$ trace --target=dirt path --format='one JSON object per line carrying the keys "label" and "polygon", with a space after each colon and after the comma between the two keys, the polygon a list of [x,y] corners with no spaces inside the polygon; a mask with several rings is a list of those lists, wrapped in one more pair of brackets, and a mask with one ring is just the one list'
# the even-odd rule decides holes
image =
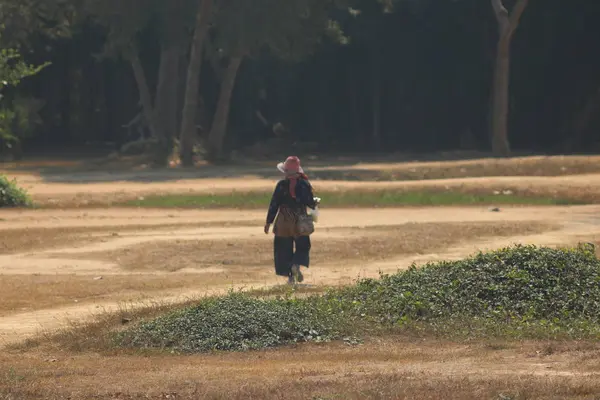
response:
{"label": "dirt path", "polygon": [[[41,274],[45,275],[62,274],[92,277],[128,274],[114,263],[80,256],[95,252],[108,252],[145,243],[168,242],[191,239],[272,240],[261,232],[262,226],[202,227],[198,228],[166,229],[160,225],[182,222],[256,221],[264,218],[264,212],[216,211],[186,211],[126,210],[113,209],[82,211],[34,211],[0,212],[3,229],[10,229],[95,226],[126,226],[149,225],[155,228],[115,236],[100,242],[73,244],[25,253],[0,256],[0,274],[19,275]],[[559,230],[523,237],[481,239],[455,246],[435,254],[425,254],[406,257],[391,257],[386,260],[359,264],[346,262],[326,268],[311,268],[307,273],[307,281],[316,285],[334,285],[350,283],[358,277],[376,277],[381,272],[392,272],[407,267],[414,262],[419,263],[436,260],[461,258],[481,249],[492,249],[516,243],[532,243],[542,245],[561,245],[600,234],[600,206],[579,206],[575,207],[552,207],[508,208],[498,212],[491,212],[484,208],[435,208],[348,210],[328,210],[324,212],[314,239],[316,243],[340,237],[344,234],[334,230],[338,228],[367,228],[415,223],[470,222],[504,222],[533,221],[559,224]],[[114,300],[100,300],[94,302],[26,312],[0,317],[0,341],[10,343],[38,333],[42,330],[57,329],[69,321],[85,321],[99,311],[114,311],[123,305]],[[259,279],[238,284],[225,284],[203,285],[195,289],[172,290],[168,293],[158,294],[139,302],[133,302],[128,306],[143,305],[149,301],[176,302],[203,295],[223,293],[232,288],[249,288],[270,287],[281,283],[279,279],[269,275],[260,275]],[[196,273],[207,273],[199,269]],[[161,272],[151,272],[160,276]]]}

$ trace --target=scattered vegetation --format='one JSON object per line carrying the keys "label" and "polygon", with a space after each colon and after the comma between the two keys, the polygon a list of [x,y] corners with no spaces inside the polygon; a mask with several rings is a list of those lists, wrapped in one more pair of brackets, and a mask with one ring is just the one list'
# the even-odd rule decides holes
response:
{"label": "scattered vegetation", "polygon": [[33,205],[32,200],[28,193],[22,188],[18,187],[16,180],[10,180],[6,177],[4,175],[0,175],[0,208],[5,207],[28,207]]}
{"label": "scattered vegetation", "polygon": [[124,347],[166,349],[178,352],[202,352],[214,350],[248,350],[301,342],[334,340],[361,335],[400,331],[423,332],[455,337],[460,334],[467,338],[489,336],[516,338],[600,338],[600,263],[591,246],[581,246],[575,249],[554,249],[531,246],[516,246],[454,262],[435,263],[375,279],[362,280],[353,286],[303,298],[279,297],[272,299],[258,299],[246,294],[233,293],[225,297],[206,299],[195,305],[137,325],[115,335],[116,344]]}
{"label": "scattered vegetation", "polygon": [[[409,191],[387,190],[357,191],[348,190],[327,192],[319,191],[319,196],[323,197],[323,203],[328,207],[368,207],[411,206],[440,206],[463,205],[554,205],[576,204],[580,201],[569,199],[510,194],[476,194],[448,191]],[[231,193],[151,196],[127,202],[123,205],[153,208],[263,208],[270,201],[271,192],[229,192]]]}
{"label": "scattered vegetation", "polygon": [[248,350],[272,347],[283,344],[310,341],[318,341],[333,338],[339,335],[338,327],[341,323],[339,317],[323,308],[327,303],[288,298],[289,299],[260,300],[237,292],[225,297],[208,299],[195,306],[170,314],[142,324],[132,330],[120,335],[120,342],[126,346],[158,348],[172,348],[178,351],[189,352],[202,352],[214,350]]}
{"label": "scattered vegetation", "polygon": [[421,327],[445,335],[491,335],[495,334],[524,337],[556,337],[564,336],[576,338],[600,334],[600,262],[595,255],[594,246],[586,245],[573,249],[538,248],[534,246],[519,246],[477,256],[456,262],[445,262],[430,264],[376,280],[366,280],[329,297],[329,301],[335,300],[355,316],[360,315],[383,326],[394,327]]}

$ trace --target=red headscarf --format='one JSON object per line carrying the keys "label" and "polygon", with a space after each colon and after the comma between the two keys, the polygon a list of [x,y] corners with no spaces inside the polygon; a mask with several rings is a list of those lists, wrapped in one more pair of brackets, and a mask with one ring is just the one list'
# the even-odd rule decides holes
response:
{"label": "red headscarf", "polygon": [[285,162],[278,165],[279,170],[286,174],[286,178],[290,181],[290,194],[295,200],[296,196],[296,185],[299,179],[308,180],[308,176],[304,172],[301,166],[300,159],[295,156],[289,156],[285,161]]}

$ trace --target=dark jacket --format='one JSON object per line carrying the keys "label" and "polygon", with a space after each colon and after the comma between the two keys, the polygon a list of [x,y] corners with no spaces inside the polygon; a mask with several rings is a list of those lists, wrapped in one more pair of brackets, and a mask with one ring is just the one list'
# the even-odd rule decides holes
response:
{"label": "dark jacket", "polygon": [[270,202],[267,217],[267,223],[272,225],[275,221],[274,233],[278,236],[296,236],[295,232],[297,219],[298,215],[306,214],[306,206],[315,209],[316,205],[312,187],[308,181],[304,179],[298,179],[296,183],[296,198],[293,198],[290,192],[290,180],[285,179],[278,182],[276,186]]}

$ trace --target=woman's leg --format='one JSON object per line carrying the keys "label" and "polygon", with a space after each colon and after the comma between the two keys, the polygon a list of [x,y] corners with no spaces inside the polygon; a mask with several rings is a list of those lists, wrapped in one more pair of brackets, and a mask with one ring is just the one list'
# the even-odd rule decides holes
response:
{"label": "woman's leg", "polygon": [[291,273],[291,267],[293,262],[294,252],[294,237],[287,237],[275,236],[274,241],[274,254],[275,270],[277,275],[280,276],[289,277]]}
{"label": "woman's leg", "polygon": [[293,257],[292,264],[302,266],[309,267],[310,259],[310,253],[311,245],[310,236],[300,236],[295,238],[295,251]]}
{"label": "woman's leg", "polygon": [[300,266],[304,266],[308,268],[309,266],[310,257],[309,256],[311,245],[309,236],[302,236],[294,238],[296,248],[293,256],[292,267],[292,276],[295,281],[299,283],[303,281],[304,279],[303,275],[300,270]]}

